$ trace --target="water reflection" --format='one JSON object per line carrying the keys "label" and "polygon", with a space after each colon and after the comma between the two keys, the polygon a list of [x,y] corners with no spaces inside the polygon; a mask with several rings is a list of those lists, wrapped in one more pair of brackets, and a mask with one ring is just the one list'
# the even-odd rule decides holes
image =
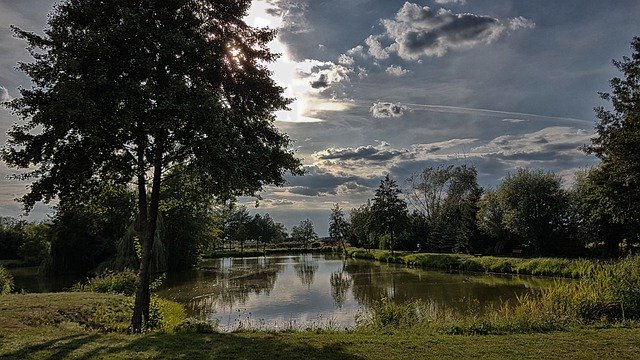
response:
{"label": "water reflection", "polygon": [[350,288],[352,284],[352,280],[350,276],[343,271],[333,272],[330,277],[330,281],[332,293],[332,297],[336,306],[337,306],[340,310],[347,299],[347,293]]}
{"label": "water reflection", "polygon": [[293,266],[296,274],[304,286],[305,284],[309,289],[314,281],[315,272],[317,271],[318,267],[318,261],[310,254],[304,254],[295,258],[295,263]]}
{"label": "water reflection", "polygon": [[554,280],[528,277],[448,273],[410,269],[400,266],[353,259],[344,260],[333,255],[306,255],[211,260],[203,264],[201,269],[168,276],[159,294],[184,304],[190,316],[208,320],[216,319],[224,326],[233,327],[239,325],[269,328],[294,326],[305,327],[310,324],[329,323],[339,327],[354,325],[354,315],[383,298],[401,302],[418,299],[448,307],[461,312],[478,311],[499,305],[503,301],[515,301],[516,297],[527,293],[535,295],[540,287],[550,284]]}

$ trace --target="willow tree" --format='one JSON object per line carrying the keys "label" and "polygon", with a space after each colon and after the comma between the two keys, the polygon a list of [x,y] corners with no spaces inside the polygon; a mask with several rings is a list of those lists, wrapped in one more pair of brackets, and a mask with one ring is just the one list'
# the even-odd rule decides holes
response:
{"label": "willow tree", "polygon": [[131,328],[137,332],[145,329],[150,303],[149,268],[162,182],[174,167],[196,175],[204,190],[219,197],[254,194],[266,184],[282,184],[285,172],[300,173],[300,164],[289,149],[290,139],[274,127],[274,112],[286,108],[290,101],[283,96],[283,89],[275,84],[266,65],[278,56],[269,51],[266,44],[276,36],[271,29],[250,27],[243,20],[250,5],[250,0],[112,0],[108,1],[66,0],[55,6],[42,35],[13,27],[15,35],[26,41],[34,62],[17,65],[32,79],[33,87],[21,90],[21,96],[7,105],[22,120],[9,131],[8,145],[2,151],[2,159],[14,167],[30,169],[21,176],[32,181],[27,194],[21,199],[28,212],[36,202],[66,197],[80,191],[90,192],[106,183],[133,183],[137,190],[138,229],[141,253],[138,283]]}

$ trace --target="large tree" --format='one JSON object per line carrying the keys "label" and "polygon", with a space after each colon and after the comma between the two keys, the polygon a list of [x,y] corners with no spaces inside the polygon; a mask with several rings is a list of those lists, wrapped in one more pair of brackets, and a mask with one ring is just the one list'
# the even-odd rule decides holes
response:
{"label": "large tree", "polygon": [[304,243],[305,248],[308,247],[308,244],[318,239],[318,236],[315,231],[313,222],[309,219],[305,219],[300,222],[298,226],[293,226],[291,232],[291,237],[294,241]]}
{"label": "large tree", "polygon": [[556,241],[560,241],[567,203],[567,193],[562,189],[560,177],[554,173],[523,168],[519,168],[515,173],[509,173],[497,189],[497,194],[504,212],[502,221],[507,229],[520,238],[523,245],[531,249],[537,255],[548,253],[559,246]]}
{"label": "large tree", "polygon": [[599,107],[595,109],[599,121],[596,126],[596,135],[592,140],[592,144],[585,148],[589,153],[593,153],[602,160],[600,167],[594,170],[592,177],[596,184],[601,197],[605,199],[608,204],[608,211],[614,221],[623,224],[629,231],[628,240],[635,243],[639,241],[640,227],[640,159],[638,155],[640,151],[640,37],[635,37],[630,45],[633,51],[631,58],[625,56],[621,61],[614,61],[614,66],[624,74],[623,78],[615,77],[610,81],[611,93],[600,93],[601,97],[605,100],[611,102],[612,108]]}
{"label": "large tree", "polygon": [[389,236],[389,242],[388,244],[393,253],[395,245],[398,236],[405,228],[407,221],[407,204],[400,196],[402,192],[395,181],[387,174],[381,182],[375,193],[371,208],[372,220],[372,224],[376,231],[381,235],[385,235]]}
{"label": "large tree", "polygon": [[77,192],[89,192],[105,183],[135,183],[137,190],[137,224],[141,249],[141,258],[132,325],[133,331],[142,331],[147,320],[150,300],[149,273],[153,235],[156,231],[161,184],[167,173],[177,165],[197,176],[204,190],[219,197],[253,194],[269,183],[282,184],[285,171],[300,173],[300,163],[288,149],[290,141],[274,127],[274,112],[286,108],[290,100],[283,97],[283,88],[276,86],[266,65],[277,57],[266,46],[274,37],[273,30],[249,27],[243,20],[251,3],[247,0],[192,0],[142,1],[120,0],[101,1],[67,0],[55,6],[43,35],[15,28],[16,36],[26,40],[34,61],[18,65],[33,81],[33,88],[21,90],[21,96],[7,106],[24,121],[12,128],[1,158],[18,169],[36,166],[21,177],[34,180],[22,200],[28,211],[39,200],[49,201],[57,196],[63,198]]}

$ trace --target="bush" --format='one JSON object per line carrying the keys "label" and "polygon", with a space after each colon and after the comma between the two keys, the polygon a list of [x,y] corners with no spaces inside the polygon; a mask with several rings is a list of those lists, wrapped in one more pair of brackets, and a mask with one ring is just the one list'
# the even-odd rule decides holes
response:
{"label": "bush", "polygon": [[128,270],[129,271],[117,272],[109,272],[90,279],[85,284],[79,283],[75,284],[72,289],[73,291],[88,292],[110,293],[127,295],[129,296],[135,294],[137,275],[134,271]]}
{"label": "bush", "polygon": [[174,331],[177,333],[183,333],[187,334],[198,333],[213,333],[217,331],[218,323],[212,323],[192,318],[187,318],[175,326]]}
{"label": "bush", "polygon": [[7,294],[13,291],[14,286],[14,282],[13,277],[5,268],[0,266],[0,295]]}

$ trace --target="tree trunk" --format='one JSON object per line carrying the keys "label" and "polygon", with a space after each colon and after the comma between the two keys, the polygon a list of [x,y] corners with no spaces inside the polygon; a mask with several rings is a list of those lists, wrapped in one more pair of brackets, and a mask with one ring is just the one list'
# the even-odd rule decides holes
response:
{"label": "tree trunk", "polygon": [[146,182],[144,174],[138,174],[138,194],[139,200],[138,207],[140,219],[139,227],[140,227],[139,237],[141,248],[141,258],[138,276],[134,305],[134,309],[131,321],[131,330],[135,333],[139,333],[145,330],[149,320],[150,298],[150,265],[152,257],[152,247],[157,226],[157,221],[159,209],[160,187],[162,172],[162,151],[159,146],[156,146],[153,163],[154,167],[151,196],[147,207]]}

